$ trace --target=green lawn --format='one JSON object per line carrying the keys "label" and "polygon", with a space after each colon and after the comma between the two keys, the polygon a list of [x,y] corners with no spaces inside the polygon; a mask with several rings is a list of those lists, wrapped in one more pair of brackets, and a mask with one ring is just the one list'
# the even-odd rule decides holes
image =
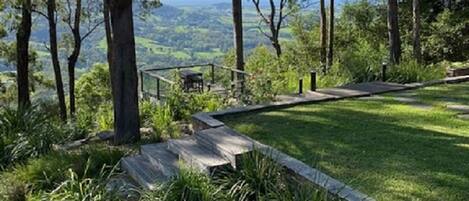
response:
{"label": "green lawn", "polygon": [[[414,91],[410,91],[406,94],[387,94],[380,100],[362,100],[354,99],[302,106],[279,110],[231,116],[221,120],[233,128],[262,142],[273,146],[349,184],[355,188],[380,200],[469,200],[469,121],[458,118],[456,112],[447,110],[445,106],[449,102],[453,104],[469,104],[469,83],[464,84],[430,87]],[[411,97],[434,107],[430,109],[417,107],[395,100],[393,96]]]}

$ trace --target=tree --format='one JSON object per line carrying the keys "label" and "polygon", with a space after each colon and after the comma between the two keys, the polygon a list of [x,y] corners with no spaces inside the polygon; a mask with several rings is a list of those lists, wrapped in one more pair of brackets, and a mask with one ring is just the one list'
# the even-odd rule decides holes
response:
{"label": "tree", "polygon": [[326,21],[325,4],[324,0],[320,0],[320,59],[321,65],[325,65],[326,63],[326,52],[327,34]]}
{"label": "tree", "polygon": [[413,54],[417,61],[420,62],[421,62],[421,53],[420,34],[420,29],[421,25],[420,20],[420,1],[418,0],[413,0],[413,4],[412,8],[413,12]]}
{"label": "tree", "polygon": [[136,60],[132,5],[132,0],[115,0],[110,2],[110,9],[112,29],[112,44],[107,44],[112,47],[112,70],[111,74],[113,95],[114,115],[114,129],[115,133],[114,144],[123,144],[139,140],[140,137],[139,126],[140,128],[138,102],[138,84]]}
{"label": "tree", "polygon": [[18,107],[26,106],[30,105],[29,82],[28,76],[29,60],[29,42],[31,33],[32,19],[31,13],[32,11],[32,7],[31,0],[23,0],[21,4],[21,13],[22,13],[20,25],[19,25],[16,38],[17,42],[16,54],[17,60],[17,68],[18,102]]}
{"label": "tree", "polygon": [[328,45],[327,64],[327,66],[330,68],[332,66],[333,62],[333,54],[334,36],[334,0],[330,0],[330,4],[329,19],[329,30]]}
{"label": "tree", "polygon": [[[82,7],[82,0],[75,0],[75,11],[72,11],[72,6],[70,1],[67,1],[67,6],[68,10],[66,11],[68,14],[64,21],[65,21],[68,26],[69,27],[73,37],[73,49],[71,53],[68,58],[68,66],[69,88],[70,114],[73,118],[76,110],[75,101],[75,69],[81,50],[82,42],[95,31],[98,26],[102,24],[101,20],[97,22],[94,19],[92,15],[95,11],[87,11],[86,16],[90,21],[89,23],[91,26],[84,35],[81,35],[80,28],[81,23],[82,19],[82,12],[84,11]],[[88,5],[94,2],[87,2]],[[89,10],[92,6],[87,6]],[[74,14],[73,20],[72,17],[73,12]]]}
{"label": "tree", "polygon": [[[270,34],[266,33],[261,26],[258,27],[261,33],[265,35],[271,42],[272,45],[275,50],[277,58],[281,57],[282,51],[281,46],[279,42],[279,37],[280,31],[282,27],[282,24],[288,15],[285,11],[288,4],[288,0],[279,0],[279,8],[276,7],[274,0],[269,0],[270,10],[269,16],[264,14],[261,9],[260,0],[252,0],[256,10],[261,19],[261,23],[263,22],[269,28]],[[278,11],[278,17],[277,14],[277,9]]]}
{"label": "tree", "polygon": [[233,19],[234,37],[234,45],[236,53],[236,69],[240,70],[244,70],[244,62],[243,41],[243,36],[242,15],[242,0],[232,0]]}
{"label": "tree", "polygon": [[389,42],[390,58],[390,62],[394,64],[399,64],[401,57],[401,44],[399,28],[398,21],[398,5],[397,0],[388,0],[388,26]]}
{"label": "tree", "polygon": [[47,18],[49,25],[49,30],[50,50],[53,67],[54,71],[56,86],[57,93],[59,101],[60,116],[63,121],[66,121],[67,117],[67,112],[66,108],[64,91],[59,59],[58,56],[57,34],[56,13],[56,4],[55,0],[47,0]]}

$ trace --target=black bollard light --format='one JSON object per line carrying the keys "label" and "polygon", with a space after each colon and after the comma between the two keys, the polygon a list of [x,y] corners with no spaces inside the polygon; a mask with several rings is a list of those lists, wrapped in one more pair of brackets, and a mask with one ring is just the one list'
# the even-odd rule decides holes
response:
{"label": "black bollard light", "polygon": [[384,62],[382,64],[382,81],[385,82],[386,82],[387,78],[387,64],[388,63]]}
{"label": "black bollard light", "polygon": [[303,79],[301,79],[303,78],[299,79],[299,95],[302,95],[303,93]]}
{"label": "black bollard light", "polygon": [[310,88],[311,91],[316,91],[317,87],[317,75],[316,71],[312,70],[310,73],[310,85],[311,83]]}

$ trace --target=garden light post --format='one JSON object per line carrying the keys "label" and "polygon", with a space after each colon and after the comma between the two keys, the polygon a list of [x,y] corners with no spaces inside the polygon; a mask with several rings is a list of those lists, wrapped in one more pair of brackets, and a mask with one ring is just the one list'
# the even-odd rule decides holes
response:
{"label": "garden light post", "polygon": [[299,92],[298,90],[300,96],[301,95],[303,94],[303,78],[300,78],[299,81]]}
{"label": "garden light post", "polygon": [[384,62],[382,64],[382,80],[384,83],[387,79],[386,75],[387,71],[387,64],[388,63]]}
{"label": "garden light post", "polygon": [[312,70],[310,73],[310,90],[312,91],[316,91],[317,87],[317,74],[315,70]]}

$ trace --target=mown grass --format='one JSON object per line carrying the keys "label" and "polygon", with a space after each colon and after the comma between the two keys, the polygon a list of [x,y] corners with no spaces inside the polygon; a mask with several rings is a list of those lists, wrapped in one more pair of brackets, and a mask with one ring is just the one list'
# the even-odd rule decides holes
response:
{"label": "mown grass", "polygon": [[227,117],[222,120],[240,132],[277,148],[311,165],[319,168],[331,175],[374,197],[378,200],[466,200],[469,196],[469,121],[457,118],[456,112],[448,110],[443,106],[449,102],[456,104],[469,104],[469,84],[430,87],[412,92],[415,98],[435,107],[429,110],[411,106],[390,98],[398,94],[386,94],[386,98],[378,100],[348,100],[301,106],[286,109]]}

